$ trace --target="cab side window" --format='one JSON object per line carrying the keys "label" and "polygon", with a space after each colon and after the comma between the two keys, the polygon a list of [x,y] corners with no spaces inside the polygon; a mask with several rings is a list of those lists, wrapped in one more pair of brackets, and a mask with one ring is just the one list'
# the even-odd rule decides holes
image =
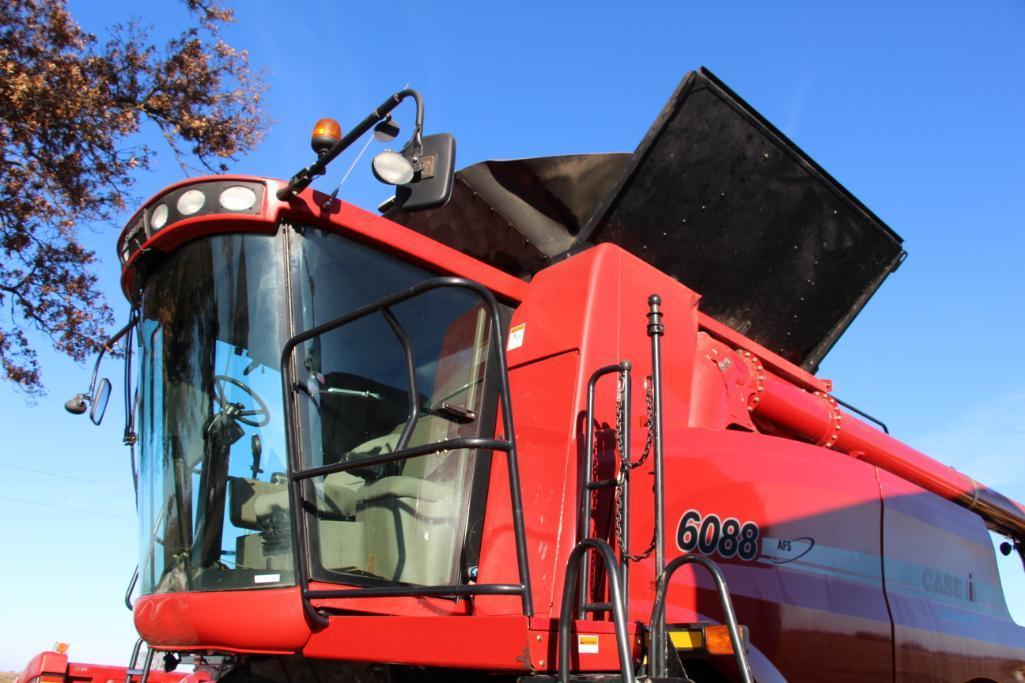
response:
{"label": "cab side window", "polygon": [[993,543],[997,567],[1005,601],[1011,617],[1018,625],[1025,626],[1025,565],[1021,545],[1016,543],[1010,538],[996,532],[990,531],[990,536]]}

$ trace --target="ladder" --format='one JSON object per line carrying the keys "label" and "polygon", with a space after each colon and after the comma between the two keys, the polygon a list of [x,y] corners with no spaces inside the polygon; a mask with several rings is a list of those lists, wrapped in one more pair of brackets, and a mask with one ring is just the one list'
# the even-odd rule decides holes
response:
{"label": "ladder", "polygon": [[[577,541],[567,561],[559,623],[558,652],[558,675],[560,683],[570,683],[570,640],[572,622],[591,613],[612,613],[622,682],[633,683],[637,681],[627,627],[629,562],[646,558],[653,548],[658,569],[656,594],[647,628],[648,636],[647,668],[642,678],[668,680],[668,642],[665,619],[665,608],[669,584],[676,571],[687,564],[698,564],[711,573],[724,614],[740,678],[745,683],[753,683],[744,643],[724,576],[714,560],[698,555],[683,555],[666,564],[664,554],[664,513],[661,339],[664,333],[660,297],[654,293],[648,298],[647,333],[651,341],[652,368],[648,426],[654,458],[655,522],[652,548],[639,556],[630,556],[629,548],[629,471],[645,461],[649,448],[637,463],[631,463],[629,452],[630,433],[631,362],[624,360],[617,364],[601,367],[592,374],[588,382],[584,474],[578,495],[579,505]],[[600,378],[618,373],[620,390],[617,399],[616,459],[618,475],[607,479],[591,479],[597,465],[594,444],[594,418],[595,388]],[[607,540],[590,537],[592,496],[595,492],[616,491],[615,512],[618,522],[614,537],[619,549],[618,557]],[[607,579],[607,596],[604,601],[591,602],[589,557],[594,554],[603,563]],[[676,681],[689,681],[678,659],[673,672],[683,676]]]}
{"label": "ladder", "polygon": [[125,676],[125,683],[148,683],[149,676],[154,656],[154,650],[148,647],[141,668],[139,665],[139,660],[142,646],[144,641],[140,636],[134,645]]}

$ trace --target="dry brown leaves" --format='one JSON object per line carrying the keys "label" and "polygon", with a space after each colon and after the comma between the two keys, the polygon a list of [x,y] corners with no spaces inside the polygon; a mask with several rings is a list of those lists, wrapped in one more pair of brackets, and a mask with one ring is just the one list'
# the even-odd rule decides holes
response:
{"label": "dry brown leaves", "polygon": [[134,173],[150,166],[155,150],[129,143],[145,120],[156,123],[181,166],[192,160],[213,171],[259,144],[267,123],[260,105],[263,83],[250,70],[247,53],[225,44],[218,35],[219,26],[233,17],[214,0],[183,0],[195,22],[161,48],[151,43],[146,31],[135,22],[115,27],[104,44],[75,24],[63,0],[7,0],[0,4],[0,309],[0,363],[3,375],[31,396],[44,391],[34,342],[46,337],[56,349],[80,361],[97,351],[112,320],[111,310],[98,290],[94,272],[95,254],[82,246],[77,233],[81,225],[110,220],[128,204]]}

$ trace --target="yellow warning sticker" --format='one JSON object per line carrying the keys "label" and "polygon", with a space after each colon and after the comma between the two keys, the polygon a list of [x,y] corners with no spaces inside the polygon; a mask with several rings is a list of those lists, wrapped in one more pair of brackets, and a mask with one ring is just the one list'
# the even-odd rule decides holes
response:
{"label": "yellow warning sticker", "polygon": [[599,637],[596,635],[578,635],[578,654],[599,654]]}
{"label": "yellow warning sticker", "polygon": [[511,328],[508,341],[507,352],[521,347],[524,341],[526,325],[526,323],[521,323]]}

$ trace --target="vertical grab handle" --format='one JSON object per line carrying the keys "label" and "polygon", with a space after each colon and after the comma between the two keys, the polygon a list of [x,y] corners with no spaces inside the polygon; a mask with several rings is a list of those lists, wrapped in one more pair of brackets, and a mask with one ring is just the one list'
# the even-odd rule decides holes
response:
{"label": "vertical grab handle", "polygon": [[[685,555],[676,558],[668,564],[658,581],[656,596],[652,609],[651,624],[651,632],[654,637],[655,624],[662,624],[664,634],[665,605],[668,586],[673,574],[685,564],[695,563],[707,568],[715,581],[718,595],[725,615],[725,619],[741,679],[745,683],[752,683],[752,675],[729,592],[723,574],[713,561],[698,555]],[[652,636],[649,640],[649,662],[664,661],[666,655],[664,643],[659,642]],[[665,676],[663,672],[654,671],[653,677]]]}
{"label": "vertical grab handle", "polygon": [[602,539],[588,538],[579,542],[574,548],[567,562],[559,624],[558,661],[560,683],[569,683],[570,659],[570,638],[575,609],[574,601],[576,584],[580,573],[581,563],[589,550],[596,551],[604,563],[609,582],[610,599],[613,615],[615,633],[623,683],[635,683],[635,679],[626,624],[626,612],[617,560],[611,547]]}

